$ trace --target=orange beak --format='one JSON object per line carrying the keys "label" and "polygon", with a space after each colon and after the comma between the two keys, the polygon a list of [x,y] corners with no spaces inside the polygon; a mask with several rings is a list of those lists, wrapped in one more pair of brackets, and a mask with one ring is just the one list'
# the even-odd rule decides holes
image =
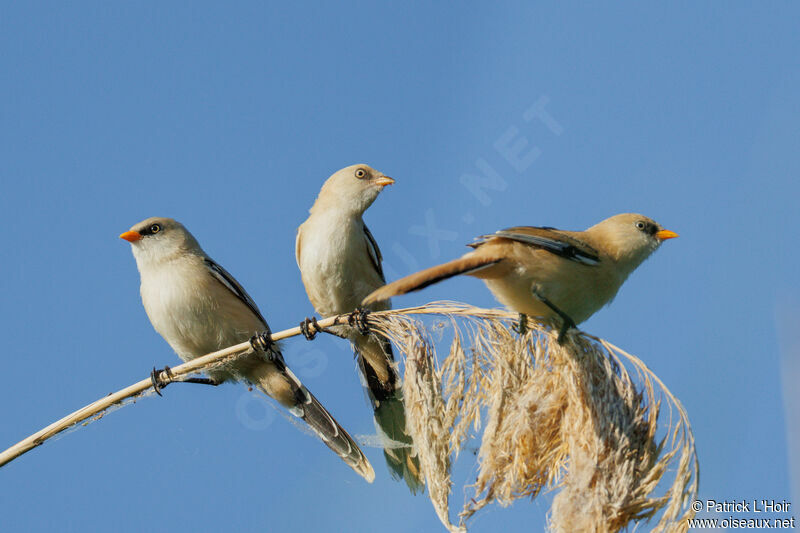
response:
{"label": "orange beak", "polygon": [[668,239],[675,238],[679,236],[678,234],[672,231],[668,230],[661,230],[657,232],[656,232],[655,236],[661,241],[667,240]]}
{"label": "orange beak", "polygon": [[381,187],[385,187],[385,186],[394,184],[395,180],[391,177],[385,176],[382,175],[375,179],[375,183]]}
{"label": "orange beak", "polygon": [[132,243],[137,241],[141,239],[142,235],[135,231],[128,231],[123,233],[118,237]]}

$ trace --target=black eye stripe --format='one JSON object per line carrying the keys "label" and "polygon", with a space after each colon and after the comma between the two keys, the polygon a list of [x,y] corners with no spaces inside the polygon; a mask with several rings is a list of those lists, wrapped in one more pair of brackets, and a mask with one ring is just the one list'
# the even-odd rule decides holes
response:
{"label": "black eye stripe", "polygon": [[651,222],[637,221],[635,224],[638,229],[643,232],[647,234],[652,236],[656,234],[658,230],[658,226]]}
{"label": "black eye stripe", "polygon": [[[163,230],[163,227],[159,224],[152,224],[139,231],[139,234],[143,236],[151,235],[159,232]],[[155,227],[155,232],[154,230]]]}

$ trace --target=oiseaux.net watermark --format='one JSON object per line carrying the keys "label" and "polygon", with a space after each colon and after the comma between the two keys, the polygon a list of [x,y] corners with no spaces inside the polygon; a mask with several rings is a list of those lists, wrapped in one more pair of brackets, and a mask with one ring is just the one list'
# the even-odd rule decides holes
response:
{"label": "oiseaux.net watermark", "polygon": [[707,499],[703,500],[699,499],[691,503],[692,510],[698,513],[715,513],[714,517],[700,517],[687,520],[690,529],[796,529],[796,518],[791,513],[792,503],[785,499],[737,499],[725,500]]}

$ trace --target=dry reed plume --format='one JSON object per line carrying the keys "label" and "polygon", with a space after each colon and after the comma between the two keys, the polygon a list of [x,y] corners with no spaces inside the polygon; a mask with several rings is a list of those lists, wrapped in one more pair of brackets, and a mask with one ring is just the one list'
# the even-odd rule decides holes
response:
{"label": "dry reed plume", "polygon": [[[554,341],[557,335],[547,326],[529,320],[527,333],[521,335],[509,329],[518,316],[505,311],[481,309],[456,303],[440,302],[413,308],[370,313],[368,322],[373,331],[390,339],[406,357],[403,384],[408,426],[436,514],[450,531],[465,531],[468,518],[492,502],[505,507],[522,497],[534,498],[543,491],[556,491],[549,514],[549,529],[555,532],[615,532],[634,522],[658,519],[652,531],[686,531],[698,485],[698,467],[692,431],[682,405],[639,359],[596,337],[581,332],[570,334],[563,346]],[[151,391],[150,379],[145,379],[70,414],[0,453],[0,467],[67,429],[100,418],[110,410]],[[451,466],[470,437],[480,433],[477,477],[456,525],[450,521]],[[252,352],[247,341],[172,368],[172,377],[161,372],[161,380],[180,380]],[[446,330],[453,332],[447,357],[439,361],[433,336]],[[276,341],[301,334],[298,327],[272,334]],[[346,315],[318,321],[321,329],[342,323]],[[434,314],[442,317],[438,325],[424,325],[420,319]],[[659,435],[658,422],[663,409],[666,402],[667,421]]]}
{"label": "dry reed plume", "polygon": [[[557,491],[549,515],[549,530],[557,532],[615,532],[631,523],[660,517],[652,531],[686,531],[698,482],[698,468],[693,437],[686,413],[677,399],[640,360],[602,340],[583,333],[570,334],[563,346],[554,341],[557,335],[549,327],[529,320],[527,333],[520,335],[510,329],[516,315],[496,310],[485,310],[454,303],[433,303],[406,313],[383,313],[370,316],[372,328],[389,338],[406,356],[404,391],[409,431],[414,441],[431,500],[442,523],[452,531],[465,530],[468,518],[491,502],[506,506],[523,497],[536,497],[542,490]],[[474,495],[463,506],[456,526],[449,519],[450,468],[464,443],[470,426],[477,431],[482,424],[477,478],[472,488]],[[430,326],[424,326],[417,315],[440,314],[453,328],[454,336],[448,355],[439,364]],[[666,434],[658,435],[658,421],[664,401],[669,414]]]}

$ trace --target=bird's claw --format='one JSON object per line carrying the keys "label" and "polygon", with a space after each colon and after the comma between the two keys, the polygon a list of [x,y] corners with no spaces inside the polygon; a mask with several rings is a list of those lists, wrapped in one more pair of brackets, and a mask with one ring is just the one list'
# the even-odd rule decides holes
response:
{"label": "bird's claw", "polygon": [[318,324],[316,317],[312,317],[310,318],[306,317],[300,324],[300,328],[301,332],[305,337],[309,341],[314,339],[318,332],[322,331],[322,328]]}
{"label": "bird's claw", "polygon": [[271,332],[268,328],[266,331],[257,334],[250,338],[250,343],[253,349],[258,352],[265,352],[269,358],[272,359],[273,349],[276,342],[272,339]]}
{"label": "bird's claw", "polygon": [[356,308],[348,317],[348,323],[351,327],[355,327],[361,335],[368,335],[370,331],[367,318],[370,311],[365,308]]}
{"label": "bird's claw", "polygon": [[[169,366],[165,366],[162,370],[158,370],[154,367],[150,375],[152,385],[154,390],[159,396],[163,396],[160,390],[164,388],[171,382],[173,375]],[[166,373],[169,379],[171,380],[167,381],[162,380],[160,376],[162,372]]]}

